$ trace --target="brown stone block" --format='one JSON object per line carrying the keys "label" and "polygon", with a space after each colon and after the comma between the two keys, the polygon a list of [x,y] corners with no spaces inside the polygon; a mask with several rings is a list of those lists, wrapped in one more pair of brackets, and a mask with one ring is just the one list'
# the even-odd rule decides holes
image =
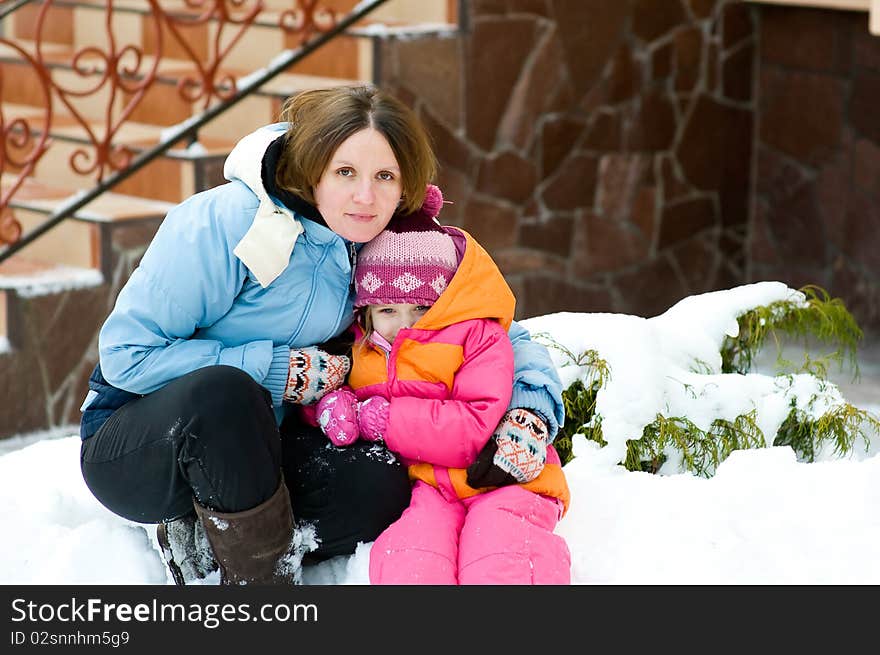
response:
{"label": "brown stone block", "polygon": [[660,314],[684,297],[689,295],[671,262],[664,256],[647,261],[635,270],[620,274],[614,277],[613,284],[620,299],[614,311],[641,316],[646,318]]}
{"label": "brown stone block", "polygon": [[670,253],[686,283],[686,293],[690,295],[706,292],[717,288],[716,281],[718,273],[721,268],[722,259],[714,240],[718,236],[710,234],[688,240],[673,249]]}
{"label": "brown stone block", "polygon": [[625,221],[629,220],[635,200],[641,188],[645,185],[647,174],[653,160],[649,155],[631,154],[609,154],[603,156],[600,161],[596,198],[598,209],[607,219],[615,221]]}
{"label": "brown stone block", "polygon": [[748,229],[748,225],[744,225],[737,228],[730,228],[722,231],[717,241],[717,249],[726,264],[732,269],[744,274],[747,267],[747,254],[746,245]]}
{"label": "brown stone block", "polygon": [[620,47],[631,10],[629,3],[604,0],[554,0],[553,7],[561,39],[568,72],[571,77],[575,95],[579,97],[587,93],[600,77],[607,62]]}
{"label": "brown stone block", "polygon": [[557,173],[543,190],[542,195],[545,206],[552,210],[573,210],[579,208],[590,208],[594,206],[594,195],[596,186],[599,158],[589,155],[576,155],[566,160],[559,168]]}
{"label": "brown stone block", "polygon": [[632,30],[635,35],[646,42],[652,41],[666,34],[680,24],[686,22],[687,18],[680,0],[635,0],[632,15]]}
{"label": "brown stone block", "polygon": [[440,215],[441,224],[464,225],[464,210],[471,192],[471,181],[467,176],[455,170],[441,168],[436,182],[443,194],[444,202]]}
{"label": "brown stone block", "polygon": [[[585,131],[586,121],[577,116],[570,115],[552,116],[546,118],[541,127],[540,140],[541,164],[541,179],[545,179],[554,173],[561,162],[568,156],[579,141],[581,134]],[[585,144],[585,148],[591,148]]]}
{"label": "brown stone block", "polygon": [[740,188],[744,176],[747,189],[748,177],[747,173],[750,163],[752,135],[752,119],[751,112],[724,105],[705,95],[700,95],[690,115],[675,154],[687,181],[702,190],[717,190],[730,183],[725,177],[736,173],[735,187]]}
{"label": "brown stone block", "polygon": [[673,65],[674,48],[671,41],[662,44],[654,49],[651,55],[651,80],[656,81],[663,80],[669,77],[672,73]]}
{"label": "brown stone block", "polygon": [[3,399],[3,409],[0,413],[0,438],[32,432],[39,429],[45,429],[49,422],[47,412],[45,390],[41,387],[39,375],[34,375],[34,371],[39,370],[39,364],[34,357],[31,350],[0,354],[0,395]]}
{"label": "brown stone block", "polygon": [[675,47],[675,90],[682,92],[688,92],[693,90],[700,78],[701,63],[703,58],[703,36],[701,30],[695,27],[682,30],[676,34],[674,41]]}
{"label": "brown stone block", "polygon": [[859,326],[867,333],[880,331],[880,279],[875,275],[869,275],[856,267],[844,257],[839,257],[833,264],[831,281],[826,290],[834,297],[841,298]]}
{"label": "brown stone block", "polygon": [[722,172],[719,191],[721,225],[727,227],[745,225],[748,221],[749,214],[750,180],[752,156],[752,139],[747,136],[752,134],[752,113],[743,112],[735,116],[741,121],[731,125],[731,132],[740,134],[742,140],[732,142],[728,147],[725,159],[720,163]]}
{"label": "brown stone block", "polygon": [[27,327],[27,339],[33,341],[26,346],[42,363],[42,369],[46,374],[45,382],[50,392],[54,393],[62,386],[67,376],[88,350],[107,314],[107,287],[103,286],[33,297],[23,304],[24,315]]}
{"label": "brown stone block", "polygon": [[497,132],[497,141],[503,146],[509,144],[522,150],[528,150],[533,142],[536,127],[542,114],[555,110],[567,110],[570,103],[571,92],[566,78],[559,74],[564,68],[561,44],[555,31],[544,31],[541,35],[534,52],[525,66],[512,92]]}
{"label": "brown stone block", "polygon": [[870,69],[876,71],[880,71],[880,39],[877,35],[871,34],[869,30],[864,29],[864,25],[861,22],[853,28],[847,31],[847,35],[849,36],[852,42],[853,52],[853,59],[852,64],[854,67]]}
{"label": "brown stone block", "polygon": [[463,226],[472,235],[490,252],[502,248],[512,247],[516,245],[518,227],[517,214],[515,210],[497,203],[477,197],[470,197],[467,202],[464,212]]}
{"label": "brown stone block", "polygon": [[807,267],[824,264],[827,245],[815,195],[815,187],[811,184],[803,187],[793,195],[783,200],[776,205],[768,208],[770,212],[767,217],[770,230],[779,255],[786,262],[793,265]]}
{"label": "brown stone block", "polygon": [[716,207],[716,202],[710,196],[702,196],[664,205],[662,210],[657,248],[661,250],[678,243],[687,240],[711,227],[716,227],[719,222]]}
{"label": "brown stone block", "polygon": [[475,21],[470,35],[467,39],[466,69],[466,116],[467,134],[473,143],[488,151],[494,146],[497,128],[507,108],[511,94],[535,45],[537,30],[534,20],[526,18],[504,20],[486,19]]}
{"label": "brown stone block", "polygon": [[651,186],[640,189],[636,197],[631,213],[630,222],[641,231],[648,243],[653,243],[655,235],[657,231],[657,224],[659,220],[657,209],[659,203],[658,196],[658,188]]}
{"label": "brown stone block", "polygon": [[540,316],[558,312],[605,312],[611,310],[612,302],[609,290],[600,284],[587,285],[575,284],[561,279],[543,275],[527,276],[523,282],[524,300],[518,299],[518,310],[523,318]]}
{"label": "brown stone block", "polygon": [[850,206],[846,222],[846,238],[841,248],[843,255],[855,262],[864,270],[872,272],[876,277],[880,278],[880,205],[878,201],[880,194],[870,195],[859,193],[854,193],[850,201]]}
{"label": "brown stone block", "polygon": [[617,51],[613,59],[610,76],[607,82],[607,101],[611,104],[618,104],[632,99],[641,85],[641,72],[634,59],[632,53],[627,45],[622,45]]}
{"label": "brown stone block", "polygon": [[664,203],[669,203],[682,196],[690,194],[693,190],[682,177],[676,166],[674,159],[665,155],[661,157],[661,171],[663,195]]}
{"label": "brown stone block", "polygon": [[792,73],[780,77],[772,89],[762,89],[761,140],[766,143],[806,163],[816,165],[827,159],[840,144],[842,136],[843,113],[846,89],[842,81],[826,75],[807,73]]}
{"label": "brown stone block", "polygon": [[638,113],[631,127],[631,136],[629,140],[632,150],[653,151],[666,150],[672,147],[677,125],[675,112],[672,99],[659,89],[653,89],[647,91],[642,97]]}
{"label": "brown stone block", "polygon": [[825,71],[832,70],[835,59],[835,43],[837,26],[834,12],[815,9],[780,7],[769,5],[760,6],[759,28],[761,48],[760,55],[762,64],[773,64],[816,71]]}
{"label": "brown stone block", "polygon": [[645,260],[650,255],[650,240],[631,224],[613,220],[590,212],[584,212],[575,235],[572,253],[572,274],[580,279],[588,279],[598,273],[615,272]]}
{"label": "brown stone block", "polygon": [[852,189],[850,176],[855,168],[855,183],[858,188],[859,167],[858,163],[853,164],[852,150],[844,150],[840,156],[834,158],[818,174],[815,181],[815,193],[818,214],[821,218],[826,239],[831,243],[843,248],[846,238],[846,228],[848,211]]}
{"label": "brown stone block", "polygon": [[477,181],[477,189],[481,192],[506,199],[518,204],[524,202],[531,197],[535,187],[537,177],[533,164],[512,152],[495,153],[484,159],[480,166]]}
{"label": "brown stone block", "polygon": [[741,102],[747,102],[752,100],[752,93],[754,54],[754,48],[750,45],[738,50],[724,59],[723,65],[722,86],[723,96],[728,99]]}
{"label": "brown stone block", "polygon": [[567,268],[565,260],[546,252],[535,250],[528,246],[520,248],[508,248],[491,253],[493,258],[499,268],[505,276],[519,276],[525,273],[543,272],[563,276]]}
{"label": "brown stone block", "polygon": [[717,45],[714,41],[710,41],[707,45],[706,56],[707,61],[706,66],[705,87],[711,96],[718,93],[719,80],[722,80],[724,76],[719,72],[719,49]]}
{"label": "brown stone block", "polygon": [[144,250],[150,243],[163,219],[154,219],[142,221],[135,221],[110,225],[108,227],[109,232],[107,236],[110,238],[114,249],[120,251]]}
{"label": "brown stone block", "polygon": [[752,38],[755,33],[755,26],[753,22],[753,8],[743,2],[730,2],[724,6],[722,12],[723,32],[722,43],[725,50],[729,49],[746,39]]}
{"label": "brown stone block", "polygon": [[687,2],[695,16],[700,19],[707,18],[712,15],[719,0],[687,0]]}
{"label": "brown stone block", "polygon": [[778,255],[769,224],[769,211],[765,202],[757,201],[753,217],[750,223],[746,246],[747,253],[752,266],[768,264],[778,260]]}
{"label": "brown stone block", "polygon": [[849,115],[853,128],[864,136],[876,142],[880,142],[880,122],[878,122],[878,107],[880,107],[880,73],[869,71],[856,71],[852,86],[852,90],[849,102]]}
{"label": "brown stone block", "polygon": [[426,108],[421,117],[423,122],[433,141],[436,155],[442,167],[452,168],[470,174],[472,156],[469,144],[435,118],[431,112],[431,108]]}
{"label": "brown stone block", "polygon": [[80,410],[83,400],[88,392],[88,379],[98,361],[97,346],[87,352],[82,361],[78,364],[75,376],[63,400],[67,401],[68,410],[64,414],[62,406],[55,412],[56,420],[63,424],[79,424],[82,414]]}
{"label": "brown stone block", "polygon": [[796,192],[800,187],[808,182],[810,177],[806,169],[793,160],[789,159],[766,147],[759,147],[758,152],[756,183],[756,194],[766,199],[769,203],[774,204]]}
{"label": "brown stone block", "polygon": [[622,145],[622,136],[623,122],[618,111],[611,109],[604,109],[595,113],[581,147],[586,150],[613,151],[621,149]]}
{"label": "brown stone block", "polygon": [[417,95],[431,108],[431,112],[447,125],[457,128],[462,125],[461,106],[461,48],[459,39],[439,38],[431,37],[401,40],[397,42],[399,61],[398,83],[406,86]]}
{"label": "brown stone block", "polygon": [[875,195],[880,195],[880,148],[877,143],[864,139],[858,139],[852,151],[853,177],[853,182],[856,188]]}
{"label": "brown stone block", "polygon": [[545,252],[565,258],[569,258],[572,248],[572,239],[574,228],[574,220],[570,217],[564,217],[552,216],[535,222],[524,222],[520,223],[519,246],[525,248],[530,248]]}

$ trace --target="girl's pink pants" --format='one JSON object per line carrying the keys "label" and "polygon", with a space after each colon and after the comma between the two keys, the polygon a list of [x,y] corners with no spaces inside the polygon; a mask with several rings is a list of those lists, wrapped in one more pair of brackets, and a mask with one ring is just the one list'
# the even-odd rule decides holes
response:
{"label": "girl's pink pants", "polygon": [[516,486],[507,486],[462,500],[457,498],[451,490],[441,490],[419,480],[413,487],[411,503],[402,516],[376,539],[371,550],[369,571],[371,584],[486,585],[570,585],[570,552],[563,538],[553,532],[561,514],[562,503],[555,499],[539,495]]}

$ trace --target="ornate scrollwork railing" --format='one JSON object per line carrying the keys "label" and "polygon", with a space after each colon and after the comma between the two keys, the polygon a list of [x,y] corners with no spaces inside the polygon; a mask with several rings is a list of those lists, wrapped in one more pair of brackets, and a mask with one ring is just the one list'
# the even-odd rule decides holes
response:
{"label": "ornate scrollwork railing", "polygon": [[[25,5],[33,17],[31,43],[0,36],[0,167],[0,244],[16,244],[22,239],[22,229],[12,210],[13,199],[43,156],[51,150],[53,127],[63,106],[65,119],[75,124],[79,144],[69,156],[69,167],[77,174],[93,180],[99,193],[129,176],[137,159],[138,168],[168,149],[184,135],[194,139],[196,129],[244,97],[234,76],[223,65],[246,31],[259,22],[265,26],[269,20],[286,33],[299,36],[300,47],[268,69],[266,75],[248,76],[247,94],[343,30],[386,1],[359,2],[352,12],[341,19],[335,11],[319,6],[319,0],[292,0],[290,9],[269,12],[262,0],[180,0],[173,2],[145,0],[141,3],[87,0],[41,0],[0,2],[0,19]],[[173,44],[176,62],[182,59],[189,68],[177,77],[177,91],[182,99],[200,108],[201,114],[186,122],[185,129],[171,131],[158,147],[142,152],[120,142],[119,133],[151,87],[163,79],[160,66]],[[96,43],[73,51],[65,62],[58,60],[48,35],[50,25],[57,29],[59,18],[52,19],[54,10],[71,10],[74,6],[103,12],[103,30],[92,35]],[[140,12],[153,33],[152,51],[146,52],[142,43],[128,43],[117,25],[116,16],[126,12]],[[191,44],[190,31],[210,24],[213,33],[208,53],[198,53]],[[6,66],[26,67],[27,89],[13,89],[7,79]],[[95,197],[89,191],[62,207],[67,217]],[[5,99],[39,95],[43,106],[34,109],[32,102],[15,105]],[[88,105],[93,116],[95,102],[101,103],[103,118],[100,122],[88,117],[82,107]],[[64,218],[56,212],[50,219],[52,226]],[[11,254],[9,246],[0,253],[0,262]],[[23,80],[20,67],[15,80]]]}

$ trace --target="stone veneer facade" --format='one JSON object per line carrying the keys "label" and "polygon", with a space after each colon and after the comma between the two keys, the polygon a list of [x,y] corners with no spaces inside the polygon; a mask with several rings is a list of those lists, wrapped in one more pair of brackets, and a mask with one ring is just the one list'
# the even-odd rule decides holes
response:
{"label": "stone veneer facade", "polygon": [[469,230],[494,256],[518,297],[518,318],[560,311],[614,311],[649,316],[660,312],[686,295],[742,284],[747,280],[747,239],[756,106],[753,75],[757,41],[756,8],[735,0],[475,0],[462,2],[463,33],[455,38],[391,40],[383,48],[382,82],[420,111],[435,139],[441,164],[440,185],[453,204],[445,208],[441,219]]}
{"label": "stone veneer facade", "polygon": [[869,34],[867,13],[808,9],[793,9],[767,5],[760,8],[757,154],[749,279],[779,279],[797,287],[811,282],[822,286],[844,301],[866,332],[880,330],[880,37]]}
{"label": "stone veneer facade", "polygon": [[[381,81],[417,109],[433,133],[442,167],[439,183],[450,201],[441,218],[470,230],[496,258],[518,297],[518,318],[560,311],[615,311],[650,317],[687,295],[761,279],[777,279],[794,286],[816,282],[844,300],[864,328],[880,328],[880,247],[880,140],[880,123],[873,118],[880,91],[880,39],[868,35],[866,14],[745,4],[737,0],[475,0],[462,2],[463,32],[460,36],[387,39],[382,46]],[[105,285],[16,300],[9,318],[20,352],[0,357],[0,396],[18,412],[0,412],[0,437],[77,422],[86,379],[96,359],[97,331],[156,228],[152,223],[104,226]]]}

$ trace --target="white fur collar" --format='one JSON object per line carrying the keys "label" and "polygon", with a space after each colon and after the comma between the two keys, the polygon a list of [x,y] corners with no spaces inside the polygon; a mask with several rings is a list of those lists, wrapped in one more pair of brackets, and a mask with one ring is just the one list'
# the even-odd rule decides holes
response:
{"label": "white fur collar", "polygon": [[237,179],[247,185],[258,198],[260,203],[251,226],[233,250],[235,254],[254,275],[264,289],[281,274],[289,263],[297,238],[305,229],[288,208],[277,205],[270,198],[262,183],[262,161],[265,151],[272,142],[284,133],[284,124],[275,124],[260,129],[242,138],[236,145],[224,163],[224,177],[231,181]]}

